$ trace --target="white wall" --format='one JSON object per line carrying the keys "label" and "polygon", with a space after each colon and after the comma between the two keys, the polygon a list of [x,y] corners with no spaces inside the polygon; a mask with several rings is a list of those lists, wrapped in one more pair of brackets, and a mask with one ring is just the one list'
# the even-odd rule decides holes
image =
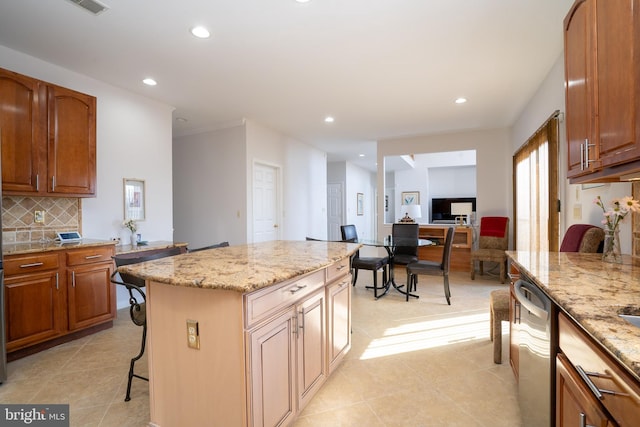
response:
{"label": "white wall", "polygon": [[327,168],[326,153],[248,119],[245,124],[247,153],[245,168],[247,184],[245,193],[247,204],[247,241],[251,242],[253,238],[252,209],[252,173],[254,162],[263,163],[278,167],[281,171],[280,183],[282,191],[279,210],[281,217],[280,238],[290,240],[304,240],[306,236],[318,236],[325,235],[327,226],[326,197]]}
{"label": "white wall", "polygon": [[[560,179],[559,190],[562,209],[560,224],[560,242],[565,231],[570,225],[578,223],[586,223],[601,226],[602,210],[592,202],[599,194],[608,207],[612,199],[631,195],[631,183],[614,183],[588,189],[580,185],[571,185],[566,177],[567,169],[567,148],[565,122],[561,120],[560,127],[560,150],[559,173]],[[561,54],[542,83],[512,127],[512,131],[510,135],[512,154],[531,137],[535,132],[551,115],[556,110],[565,111],[564,85],[564,67],[563,54]],[[623,253],[631,254],[631,219],[629,215],[620,226],[621,249]]]}
{"label": "white wall", "polygon": [[[511,153],[508,129],[492,129],[446,134],[418,136],[378,141],[378,175],[377,188],[385,188],[383,166],[385,156],[408,154],[429,153],[464,150],[476,150],[477,194],[477,217],[495,215],[512,217],[512,206],[510,202],[511,182]],[[391,224],[383,224],[384,202],[382,197],[378,204],[378,234],[383,236],[390,234]]]}
{"label": "white wall", "polygon": [[246,149],[245,138],[245,126],[240,124],[236,126],[177,138],[173,141],[173,170],[174,196],[173,200],[175,235],[176,240],[188,242],[191,249],[206,246],[223,241],[228,241],[232,244],[246,243],[247,206],[245,192],[247,185],[245,170]]}

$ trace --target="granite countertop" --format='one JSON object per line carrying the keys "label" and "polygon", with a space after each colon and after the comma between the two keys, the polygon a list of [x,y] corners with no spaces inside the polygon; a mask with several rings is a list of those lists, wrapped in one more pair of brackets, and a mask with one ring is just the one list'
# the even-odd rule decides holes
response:
{"label": "granite countertop", "polygon": [[626,307],[640,307],[640,264],[629,256],[623,256],[623,264],[617,264],[602,262],[600,254],[544,252],[508,251],[507,255],[513,260],[520,270],[540,287],[557,305],[574,319],[577,323],[633,374],[640,382],[640,328],[632,325],[618,316],[618,311]]}
{"label": "granite countertop", "polygon": [[272,241],[258,243],[225,247],[183,254],[147,262],[118,267],[118,271],[125,272],[144,279],[177,286],[230,290],[244,293],[249,292],[323,268],[335,262],[348,257],[354,253],[361,245],[352,243],[313,241]]}
{"label": "granite countertop", "polygon": [[116,251],[116,255],[123,254],[148,251],[157,249],[161,249],[175,247],[186,247],[187,243],[182,242],[160,241],[150,241],[145,244],[133,246],[130,244],[122,245],[118,245],[115,247]]}
{"label": "granite countertop", "polygon": [[59,243],[59,241],[37,242],[4,244],[2,247],[3,256],[10,255],[27,254],[32,253],[45,252],[59,250],[65,250],[72,249],[95,246],[102,246],[111,244],[114,245],[118,242],[114,241],[95,239],[86,239],[76,242]]}

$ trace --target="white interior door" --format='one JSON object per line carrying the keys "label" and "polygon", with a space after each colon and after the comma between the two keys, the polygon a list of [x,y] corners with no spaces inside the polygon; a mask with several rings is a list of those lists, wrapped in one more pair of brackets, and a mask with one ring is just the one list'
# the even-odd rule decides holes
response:
{"label": "white interior door", "polygon": [[278,215],[278,168],[269,165],[254,163],[253,172],[253,242],[259,242],[277,240],[280,235],[280,223]]}
{"label": "white interior door", "polygon": [[327,188],[328,224],[328,240],[341,240],[341,236],[340,227],[343,223],[344,219],[343,198],[343,183],[336,183],[334,184],[328,184]]}

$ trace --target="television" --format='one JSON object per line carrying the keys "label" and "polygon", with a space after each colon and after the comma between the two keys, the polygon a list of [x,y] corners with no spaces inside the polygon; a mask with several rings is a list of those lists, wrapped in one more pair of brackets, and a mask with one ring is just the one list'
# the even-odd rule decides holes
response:
{"label": "television", "polygon": [[432,198],[430,208],[430,217],[429,222],[432,224],[455,224],[456,216],[451,214],[451,203],[472,203],[472,212],[476,211],[476,197],[458,197],[456,198]]}

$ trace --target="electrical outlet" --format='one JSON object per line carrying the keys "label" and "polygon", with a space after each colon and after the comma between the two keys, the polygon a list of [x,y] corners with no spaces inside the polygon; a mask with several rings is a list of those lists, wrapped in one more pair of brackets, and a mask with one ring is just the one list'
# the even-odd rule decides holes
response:
{"label": "electrical outlet", "polygon": [[199,326],[197,321],[193,320],[187,320],[187,334],[188,346],[189,348],[200,349]]}
{"label": "electrical outlet", "polygon": [[34,213],[34,222],[37,223],[43,224],[45,221],[45,211],[43,210],[36,210]]}

